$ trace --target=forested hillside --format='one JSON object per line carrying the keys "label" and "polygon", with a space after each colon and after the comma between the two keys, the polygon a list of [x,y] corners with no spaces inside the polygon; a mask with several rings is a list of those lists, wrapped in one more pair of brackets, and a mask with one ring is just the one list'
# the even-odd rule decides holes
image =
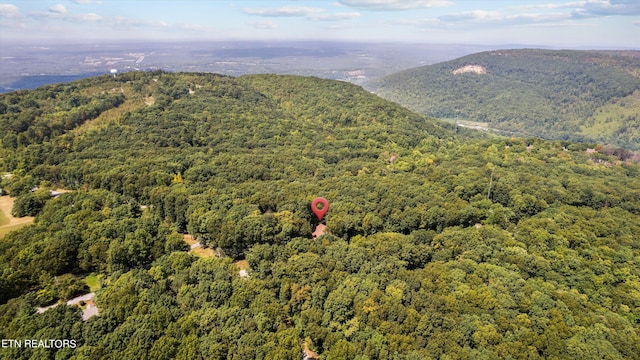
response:
{"label": "forested hillside", "polygon": [[[577,359],[633,359],[640,353],[640,156],[614,147],[520,138],[497,138],[440,123],[382,99],[348,83],[295,76],[255,75],[235,78],[209,74],[134,73],[106,76],[0,96],[2,147],[2,187],[15,199],[14,216],[35,215],[35,222],[0,238],[0,333],[1,339],[74,339],[76,347],[30,349],[3,345],[1,359],[301,359],[305,350],[326,359],[548,358]],[[35,309],[88,292],[95,289],[98,315],[83,321],[80,307],[61,305],[38,314]],[[326,234],[312,238],[318,222],[309,205],[318,195],[327,199],[331,206],[324,220]],[[214,252],[214,257],[188,249],[186,233]],[[52,199],[49,189],[72,190]]]}
{"label": "forested hillside", "polygon": [[401,104],[415,111],[435,117],[485,122],[490,128],[507,135],[528,136],[577,141],[598,142],[640,150],[640,53],[636,51],[601,52],[591,51],[557,51],[533,49],[503,50],[477,53],[447,62],[411,69],[385,77],[370,84],[370,88],[383,97]]}

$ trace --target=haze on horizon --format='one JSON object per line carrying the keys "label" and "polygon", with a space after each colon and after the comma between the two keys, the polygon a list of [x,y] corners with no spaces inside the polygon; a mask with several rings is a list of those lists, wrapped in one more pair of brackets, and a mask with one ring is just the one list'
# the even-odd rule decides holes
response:
{"label": "haze on horizon", "polygon": [[568,48],[623,48],[636,49],[640,47],[640,3],[636,0],[594,0],[572,1],[542,0],[500,1],[438,0],[354,0],[308,1],[283,0],[273,1],[123,1],[89,0],[22,1],[10,0],[0,3],[0,44],[24,42],[88,42],[105,43],[140,40],[151,41],[218,41],[257,40],[272,41],[313,40],[497,45],[514,44]]}

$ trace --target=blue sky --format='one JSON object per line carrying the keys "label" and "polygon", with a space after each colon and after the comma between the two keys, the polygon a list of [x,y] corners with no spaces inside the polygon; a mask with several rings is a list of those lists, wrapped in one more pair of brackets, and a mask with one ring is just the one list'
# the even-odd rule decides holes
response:
{"label": "blue sky", "polygon": [[52,1],[30,0],[0,0],[0,42],[17,40],[70,41],[85,40],[111,42],[121,40],[309,40],[380,41],[500,45],[511,44],[549,46],[571,48],[581,47],[640,48],[640,0],[587,0],[579,1],[531,0],[497,1],[447,0],[349,0],[315,1],[288,0],[272,1],[255,1],[81,0],[60,0]]}

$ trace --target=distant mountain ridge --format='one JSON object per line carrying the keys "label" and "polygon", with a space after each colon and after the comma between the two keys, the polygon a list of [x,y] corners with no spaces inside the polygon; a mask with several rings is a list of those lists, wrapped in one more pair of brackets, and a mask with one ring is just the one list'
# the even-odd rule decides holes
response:
{"label": "distant mountain ridge", "polygon": [[489,127],[507,135],[544,137],[543,138],[610,143],[635,149],[640,148],[640,51],[589,51],[522,49],[481,52],[449,61],[407,70],[381,78],[369,84],[368,88],[384,98],[397,102],[415,111],[442,118],[457,118],[488,123]]}

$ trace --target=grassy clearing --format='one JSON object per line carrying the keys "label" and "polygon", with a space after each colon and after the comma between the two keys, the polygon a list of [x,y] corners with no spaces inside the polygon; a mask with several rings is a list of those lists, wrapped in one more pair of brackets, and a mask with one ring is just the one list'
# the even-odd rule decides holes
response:
{"label": "grassy clearing", "polygon": [[13,207],[14,201],[14,199],[8,196],[4,196],[0,197],[0,219],[4,218],[5,220],[6,221],[0,220],[0,225],[5,225],[9,224],[12,218],[11,211]]}
{"label": "grassy clearing", "polygon": [[[83,134],[90,131],[99,130],[112,122],[117,122],[124,113],[134,111],[141,107],[150,105],[147,103],[148,99],[142,97],[142,95],[134,93],[130,88],[131,87],[126,85],[120,88],[114,88],[109,90],[103,89],[99,91],[93,90],[96,94],[105,91],[112,93],[117,93],[122,92],[127,98],[124,103],[117,107],[103,112],[97,118],[85,122],[85,123],[73,130],[76,134]],[[92,96],[91,91],[87,90],[85,96]],[[147,89],[145,93],[151,91]]]}
{"label": "grassy clearing", "polygon": [[5,215],[4,211],[0,211],[0,226],[6,225],[9,224],[10,220],[6,214]]}
{"label": "grassy clearing", "polygon": [[195,248],[190,251],[190,252],[199,257],[204,258],[212,257],[216,256],[216,254],[214,250],[209,248]]}
{"label": "grassy clearing", "polygon": [[[214,257],[216,254],[214,250],[209,248],[197,247],[190,249],[190,253],[202,258]],[[184,234],[183,238],[186,243],[190,246],[191,246],[197,243],[197,242],[193,237],[192,235],[188,234]]]}
{"label": "grassy clearing", "polygon": [[14,202],[14,198],[7,196],[2,196],[0,199],[0,239],[4,237],[8,233],[12,231],[16,230],[34,221],[34,217],[30,217],[16,218],[11,215],[11,211],[13,207]]}
{"label": "grassy clearing", "polygon": [[[481,122],[461,119],[457,119],[457,124],[461,127],[470,128],[478,130],[490,130],[488,124],[488,123]],[[454,118],[439,118],[439,120],[454,124],[456,123],[456,119]]]}
{"label": "grassy clearing", "polygon": [[90,290],[90,292],[94,292],[100,289],[101,288],[99,279],[98,278],[98,274],[93,273],[84,278],[84,282],[86,283]]}
{"label": "grassy clearing", "polygon": [[29,223],[25,223],[14,225],[4,226],[0,227],[0,239],[1,239],[7,234],[12,231],[18,230],[19,229],[30,223],[29,221]]}
{"label": "grassy clearing", "polygon": [[183,237],[184,241],[190,246],[194,245],[196,242],[192,235],[188,234],[184,234]]}

